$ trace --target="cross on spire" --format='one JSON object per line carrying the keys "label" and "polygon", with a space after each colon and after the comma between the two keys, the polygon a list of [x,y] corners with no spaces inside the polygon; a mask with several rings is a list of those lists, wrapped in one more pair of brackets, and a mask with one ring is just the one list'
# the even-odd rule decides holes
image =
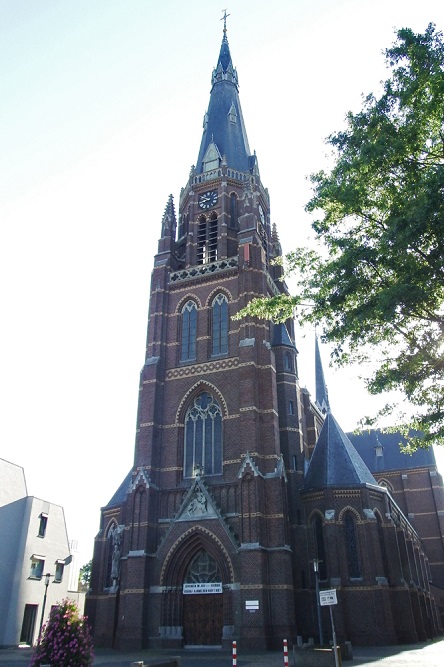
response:
{"label": "cross on spire", "polygon": [[226,36],[226,31],[227,33],[226,26],[226,21],[229,15],[231,14],[227,14],[227,9],[225,8],[226,9],[222,10],[224,13],[223,17],[220,19],[224,21],[224,29],[223,27],[224,36]]}

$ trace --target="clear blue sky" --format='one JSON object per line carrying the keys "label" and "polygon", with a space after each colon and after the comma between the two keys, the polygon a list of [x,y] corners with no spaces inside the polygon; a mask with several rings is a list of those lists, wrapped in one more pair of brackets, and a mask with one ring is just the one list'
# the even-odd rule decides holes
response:
{"label": "clear blue sky", "polygon": [[[150,274],[164,207],[170,192],[177,198],[198,153],[203,117],[209,99],[211,72],[217,60],[222,34],[222,4],[213,0],[0,0],[0,234],[2,341],[0,348],[1,456],[25,467],[29,493],[65,506],[69,536],[80,540],[85,560],[90,557],[101,505],[105,505],[132,465],[139,377],[144,355]],[[228,7],[228,37],[233,60],[239,75],[241,101],[251,149],[257,151],[263,184],[271,191],[272,219],[277,225],[284,250],[305,242],[310,223],[303,209],[310,195],[306,175],[326,165],[324,138],[343,124],[346,111],[360,109],[362,95],[377,90],[386,73],[382,52],[393,41],[395,28],[408,27],[423,32],[430,21],[444,28],[444,5],[442,1],[376,0],[241,0]],[[371,408],[356,370],[334,371],[325,368],[334,414],[344,429],[352,429],[361,415]],[[298,333],[301,384],[313,389],[313,331]]]}

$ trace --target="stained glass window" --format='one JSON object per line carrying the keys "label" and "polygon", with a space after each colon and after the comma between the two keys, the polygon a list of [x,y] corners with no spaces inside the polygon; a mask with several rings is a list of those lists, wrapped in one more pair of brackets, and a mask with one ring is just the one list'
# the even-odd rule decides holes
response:
{"label": "stained glass window", "polygon": [[189,568],[185,579],[185,583],[204,583],[221,582],[221,576],[218,569],[216,561],[208,554],[204,551],[200,551],[193,560]]}
{"label": "stained glass window", "polygon": [[205,475],[221,474],[222,470],[222,414],[219,405],[212,395],[207,392],[201,392],[194,400],[187,412],[185,418],[184,468],[184,477],[193,477],[198,467]]}

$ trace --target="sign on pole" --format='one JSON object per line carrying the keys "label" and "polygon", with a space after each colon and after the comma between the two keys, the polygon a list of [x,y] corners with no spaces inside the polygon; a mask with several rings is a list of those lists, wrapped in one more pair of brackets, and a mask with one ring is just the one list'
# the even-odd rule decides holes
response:
{"label": "sign on pole", "polygon": [[333,605],[337,604],[337,600],[336,589],[332,589],[330,590],[324,590],[319,592],[320,605],[323,606]]}

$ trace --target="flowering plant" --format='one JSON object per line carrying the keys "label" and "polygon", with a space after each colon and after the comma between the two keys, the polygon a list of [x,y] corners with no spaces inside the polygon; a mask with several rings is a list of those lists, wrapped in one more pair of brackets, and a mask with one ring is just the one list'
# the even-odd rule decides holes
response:
{"label": "flowering plant", "polygon": [[29,667],[39,667],[43,664],[49,664],[55,667],[89,667],[93,661],[93,645],[89,627],[85,617],[80,616],[77,605],[74,601],[66,599],[52,608],[47,623],[43,626],[39,644],[35,647]]}

